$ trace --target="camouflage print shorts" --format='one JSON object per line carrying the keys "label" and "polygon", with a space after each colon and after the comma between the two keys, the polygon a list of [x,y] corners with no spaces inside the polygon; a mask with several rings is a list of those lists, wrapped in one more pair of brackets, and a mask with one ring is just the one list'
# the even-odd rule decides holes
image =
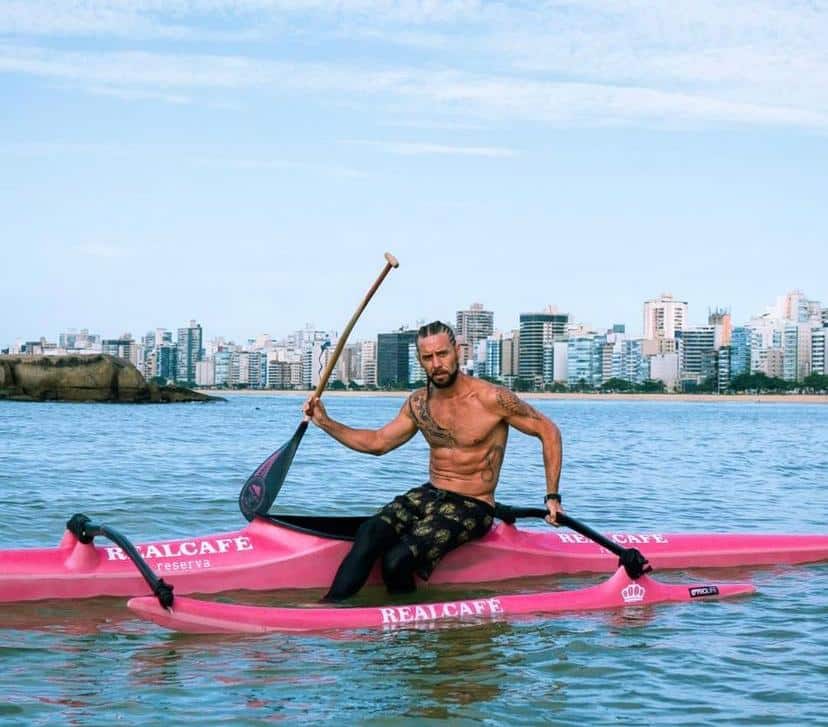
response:
{"label": "camouflage print shorts", "polygon": [[393,527],[403,543],[407,545],[416,559],[416,573],[426,581],[441,558],[456,547],[486,534],[492,526],[495,508],[478,499],[439,489],[427,483],[399,496],[379,510],[377,514],[382,520]]}

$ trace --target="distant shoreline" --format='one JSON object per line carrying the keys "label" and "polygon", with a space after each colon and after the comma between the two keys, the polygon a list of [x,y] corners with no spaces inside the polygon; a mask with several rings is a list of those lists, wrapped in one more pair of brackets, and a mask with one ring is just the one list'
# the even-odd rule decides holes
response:
{"label": "distant shoreline", "polygon": [[[782,394],[739,394],[727,395],[703,394],[587,393],[516,392],[520,397],[528,400],[535,399],[599,401],[637,401],[715,403],[810,404],[821,404],[828,405],[828,395]],[[196,391],[207,394],[225,396],[307,396],[310,392],[305,391],[266,389],[196,389]],[[327,390],[324,394],[326,398],[335,397],[381,397],[402,398],[408,395],[410,391],[345,391]]]}

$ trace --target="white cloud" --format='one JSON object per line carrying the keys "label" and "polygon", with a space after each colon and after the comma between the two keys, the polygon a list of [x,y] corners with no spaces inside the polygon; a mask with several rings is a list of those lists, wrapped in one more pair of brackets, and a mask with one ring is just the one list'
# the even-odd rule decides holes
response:
{"label": "white cloud", "polygon": [[[329,105],[370,99],[382,110],[399,104],[461,124],[523,120],[568,124],[766,124],[825,128],[828,123],[828,14],[817,4],[794,0],[676,0],[666,5],[637,0],[575,0],[541,3],[411,0],[68,0],[58,4],[43,0],[0,0],[0,32],[16,41],[0,49],[0,72],[34,75],[80,85],[86,91],[133,99],[156,99],[170,103],[206,103],[205,91],[221,91],[225,105],[236,102],[231,95],[249,89],[312,94]],[[314,62],[308,54],[293,62],[288,41],[307,37],[325,40],[325,62]],[[85,52],[52,50],[44,40],[34,46],[32,37],[85,36]],[[151,50],[134,50],[146,38],[159,39]],[[116,50],[123,39],[133,39],[129,50]],[[110,40],[104,52],[97,36]],[[183,46],[168,40],[194,40]],[[190,52],[206,45],[211,52]]]}
{"label": "white cloud", "polygon": [[239,91],[250,90],[323,96],[329,101],[338,95],[373,97],[392,102],[406,101],[463,119],[478,118],[508,121],[543,121],[548,123],[602,125],[623,123],[673,124],[736,123],[828,127],[828,109],[812,109],[792,104],[731,100],[711,92],[681,92],[631,85],[536,80],[501,74],[476,74],[459,71],[438,71],[410,67],[379,70],[341,64],[293,63],[253,59],[240,56],[167,54],[139,52],[81,53],[0,45],[0,71],[29,74],[83,85],[89,92],[164,98],[183,103],[192,94]]}

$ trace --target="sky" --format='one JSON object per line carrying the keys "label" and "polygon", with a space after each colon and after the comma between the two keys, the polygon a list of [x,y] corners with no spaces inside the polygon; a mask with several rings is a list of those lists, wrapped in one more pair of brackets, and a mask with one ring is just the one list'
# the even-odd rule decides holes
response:
{"label": "sky", "polygon": [[641,334],[643,301],[668,292],[689,303],[690,322],[705,323],[709,307],[730,307],[735,323],[743,323],[795,287],[828,306],[828,2],[778,0],[575,0],[555,2],[483,2],[479,0],[0,0],[0,347],[80,327],[109,337],[201,322],[207,338],[220,335],[240,342],[266,332],[278,338],[307,324],[340,331],[383,266],[386,249],[401,260],[355,328],[355,340],[434,318],[452,319],[475,301],[494,311],[498,330],[517,328],[519,314],[554,305],[574,321],[602,329],[618,322]]}

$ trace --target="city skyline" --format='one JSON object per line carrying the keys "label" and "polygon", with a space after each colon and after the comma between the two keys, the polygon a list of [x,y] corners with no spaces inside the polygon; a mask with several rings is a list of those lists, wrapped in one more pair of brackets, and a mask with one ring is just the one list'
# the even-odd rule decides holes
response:
{"label": "city skyline", "polygon": [[[599,332],[612,329],[617,324],[625,326],[626,334],[632,338],[644,338],[646,333],[645,318],[648,304],[662,295],[671,296],[676,302],[684,302],[690,312],[684,324],[689,327],[706,325],[710,314],[725,309],[730,315],[734,325],[740,325],[763,315],[780,305],[780,301],[791,292],[803,292],[805,297],[816,302],[824,301],[820,296],[810,296],[801,287],[774,296],[773,302],[767,302],[760,311],[755,311],[742,320],[733,317],[730,306],[709,305],[698,319],[692,315],[693,306],[683,300],[683,296],[665,292],[639,302],[640,310],[637,328],[622,320],[614,320],[609,326],[592,326],[579,319],[563,306],[551,306],[553,311],[569,316],[569,324]],[[93,326],[74,325],[53,333],[46,331],[31,337],[19,336],[8,342],[0,341],[0,350],[10,348],[16,344],[43,339],[57,341],[60,335],[83,330],[106,339],[115,340],[127,333],[137,340],[158,330],[173,331],[182,327],[189,320],[191,325],[195,319],[209,332],[209,322],[205,326],[202,318],[194,319],[190,316],[178,326],[145,326],[138,330],[117,329],[111,333],[102,332]],[[218,331],[204,336],[205,341],[223,339],[229,344],[242,346],[263,336],[268,336],[274,341],[282,341],[300,330],[319,330],[339,333],[345,322],[335,325],[318,325],[314,322],[306,321],[301,325],[295,325],[280,333],[263,330],[237,338]],[[511,325],[498,325],[498,312],[485,303],[475,300],[462,307],[457,307],[452,314],[436,318],[456,328],[457,314],[468,312],[472,306],[479,305],[493,313],[494,330],[505,333],[519,328],[519,314]],[[386,330],[367,332],[361,320],[356,326],[350,340],[354,342],[359,341],[376,340],[378,335],[403,329],[407,330],[434,319],[416,318]],[[543,313],[550,305],[544,305],[532,310],[520,311],[524,314]],[[828,308],[828,299],[824,303]]]}
{"label": "city skyline", "polygon": [[446,315],[457,302],[482,298],[505,322],[552,302],[596,329],[621,321],[637,330],[640,295],[673,291],[695,307],[729,303],[737,321],[761,309],[769,292],[799,287],[819,293],[828,261],[828,221],[823,210],[828,122],[828,16],[817,7],[766,0],[723,5],[712,0],[652,5],[639,3],[403,2],[313,3],[236,0],[160,3],[150,0],[85,0],[81,3],[0,1],[0,90],[7,112],[0,117],[0,238],[4,255],[0,275],[0,342],[84,324],[106,332],[139,331],[152,321],[183,322],[195,315],[236,340],[262,330],[285,331],[308,320],[329,327],[345,321],[390,249],[402,265],[365,313],[363,331],[377,332]]}
{"label": "city skyline", "polygon": [[[518,329],[499,331],[494,328],[494,313],[478,302],[456,312],[458,364],[465,371],[522,391],[557,390],[595,391],[610,388],[647,391],[729,391],[736,387],[787,389],[796,386],[828,388],[828,308],[799,290],[792,290],[743,325],[734,326],[727,308],[710,309],[706,325],[694,326],[688,322],[688,304],[667,293],[643,303],[644,339],[628,335],[622,323],[602,332],[590,329],[549,305],[543,312],[521,313]],[[307,390],[318,384],[339,333],[306,327],[277,340],[264,333],[240,345],[218,336],[204,344],[203,327],[192,319],[174,333],[159,327],[136,339],[129,333],[118,339],[105,339],[86,330],[61,333],[57,344],[41,339],[12,347],[12,355],[107,354],[130,362],[148,379],[208,387]],[[376,341],[352,341],[343,348],[330,385],[402,389],[421,384],[425,375],[418,358],[417,331],[409,326],[377,335]]]}

